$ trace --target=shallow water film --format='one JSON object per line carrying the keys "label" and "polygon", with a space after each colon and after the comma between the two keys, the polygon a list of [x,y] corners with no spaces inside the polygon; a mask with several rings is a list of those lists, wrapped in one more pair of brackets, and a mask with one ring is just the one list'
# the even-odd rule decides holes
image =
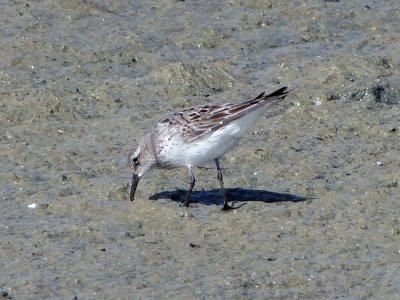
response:
{"label": "shallow water film", "polygon": [[[0,201],[0,296],[6,299],[264,299],[270,298],[285,299],[395,299],[400,293],[400,6],[398,1],[217,1],[45,1],[4,1],[0,3],[0,146],[1,152]],[[201,104],[245,101],[265,91],[271,92],[286,85],[292,90],[286,100],[273,107],[221,162],[228,199],[243,207],[234,211],[221,212],[222,200],[214,164],[194,170],[197,178],[191,208],[181,207],[188,186],[186,169],[156,170],[140,181],[134,203],[128,200],[132,173],[126,162],[128,152],[155,121],[166,113]]]}

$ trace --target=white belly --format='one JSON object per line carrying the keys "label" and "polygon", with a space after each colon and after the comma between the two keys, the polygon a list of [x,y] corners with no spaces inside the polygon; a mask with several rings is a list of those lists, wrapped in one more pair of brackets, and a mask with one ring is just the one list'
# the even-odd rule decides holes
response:
{"label": "white belly", "polygon": [[168,143],[164,143],[159,153],[159,159],[161,163],[165,162],[172,167],[191,166],[200,166],[222,156],[236,145],[240,139],[258,119],[262,112],[263,111],[254,111],[236,120],[217,130],[189,143],[183,142],[179,136],[173,136]]}

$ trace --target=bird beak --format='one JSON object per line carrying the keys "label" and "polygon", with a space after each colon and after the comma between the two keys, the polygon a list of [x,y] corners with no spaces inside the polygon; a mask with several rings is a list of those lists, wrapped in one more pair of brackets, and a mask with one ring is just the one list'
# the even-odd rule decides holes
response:
{"label": "bird beak", "polygon": [[134,200],[134,196],[137,186],[139,182],[140,178],[137,174],[133,173],[131,188],[130,199],[132,201]]}

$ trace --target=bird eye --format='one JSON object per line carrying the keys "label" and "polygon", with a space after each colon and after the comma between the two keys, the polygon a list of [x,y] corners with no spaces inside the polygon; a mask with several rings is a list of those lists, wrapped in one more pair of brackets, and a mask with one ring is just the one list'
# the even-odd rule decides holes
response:
{"label": "bird eye", "polygon": [[137,165],[139,162],[139,157],[134,157],[132,160],[135,165]]}

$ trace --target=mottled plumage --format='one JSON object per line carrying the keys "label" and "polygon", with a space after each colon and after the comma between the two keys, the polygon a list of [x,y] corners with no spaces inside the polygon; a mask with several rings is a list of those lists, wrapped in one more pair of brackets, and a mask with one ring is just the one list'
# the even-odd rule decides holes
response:
{"label": "mottled plumage", "polygon": [[[288,93],[287,88],[284,87],[267,96],[264,92],[254,99],[240,103],[212,104],[189,108],[168,115],[163,119],[155,123],[150,133],[140,138],[138,146],[131,150],[128,157],[128,163],[133,170],[133,177],[131,189],[131,200],[133,200],[135,191],[139,180],[142,176],[155,167],[162,168],[187,167],[189,171],[190,188],[186,197],[185,206],[189,205],[192,190],[196,179],[191,168],[199,166],[211,161],[215,161],[217,167],[220,184],[223,191],[223,179],[218,159],[237,144],[239,140],[270,106],[284,99]],[[224,192],[224,209],[234,208],[228,205]]]}

